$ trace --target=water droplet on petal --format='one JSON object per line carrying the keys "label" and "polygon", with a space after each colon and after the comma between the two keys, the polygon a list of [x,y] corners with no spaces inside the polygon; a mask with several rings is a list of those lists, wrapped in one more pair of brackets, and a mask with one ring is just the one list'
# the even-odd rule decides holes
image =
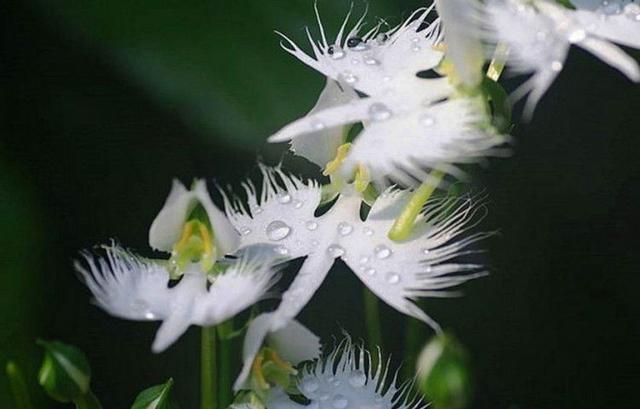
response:
{"label": "water droplet on petal", "polygon": [[155,319],[155,315],[154,314],[150,312],[146,312],[144,316],[145,318],[145,319],[149,320],[153,320]]}
{"label": "water droplet on petal", "polygon": [[280,255],[281,255],[285,256],[289,254],[289,249],[284,246],[277,246],[275,247],[274,248],[274,252]]}
{"label": "water droplet on petal", "polygon": [[563,63],[557,60],[556,60],[551,63],[551,70],[555,72],[557,72],[561,71],[563,67]]}
{"label": "water droplet on petal", "polygon": [[427,248],[423,249],[423,254],[427,255],[431,253],[430,252],[431,250]]}
{"label": "water droplet on petal", "polygon": [[384,245],[379,245],[375,247],[374,252],[377,258],[381,259],[385,259],[391,256],[392,252],[389,248]]}
{"label": "water droplet on petal", "polygon": [[350,224],[345,222],[341,222],[338,226],[338,231],[340,235],[345,236],[349,235],[353,230],[353,228]]}
{"label": "water droplet on petal", "polygon": [[305,226],[307,229],[312,231],[317,229],[318,225],[317,222],[313,221],[307,221],[305,224]]}
{"label": "water droplet on petal", "polygon": [[278,202],[282,204],[286,204],[290,202],[291,202],[291,195],[287,193],[284,193],[278,197]]}
{"label": "water droplet on petal", "polygon": [[359,261],[360,261],[361,264],[365,264],[369,262],[370,260],[371,259],[367,256],[362,256]]}
{"label": "water droplet on petal", "polygon": [[338,394],[336,395],[335,395],[332,401],[332,404],[333,408],[338,409],[345,409],[348,405],[348,401],[347,399],[344,395]]}
{"label": "water droplet on petal", "polygon": [[319,384],[317,380],[312,378],[306,378],[308,379],[304,379],[301,383],[301,388],[303,392],[308,393],[312,393],[319,389]]}
{"label": "water droplet on petal", "polygon": [[341,59],[345,57],[345,53],[342,49],[342,48],[336,45],[332,45],[331,47],[330,45],[327,51],[331,58],[335,60],[337,60]]}
{"label": "water droplet on petal", "polygon": [[293,203],[294,208],[299,209],[303,206],[304,202],[299,200],[294,200]]}
{"label": "water droplet on petal", "polygon": [[363,58],[363,60],[366,65],[378,65],[379,63],[379,61],[370,55],[365,55]]}
{"label": "water droplet on petal", "polygon": [[424,126],[429,127],[433,126],[436,122],[435,118],[430,114],[426,113],[420,116],[420,123]]}
{"label": "water droplet on petal", "polygon": [[369,228],[370,227],[365,227],[363,230],[364,234],[368,236],[372,236],[374,233],[373,229]]}
{"label": "water droplet on petal", "polygon": [[385,105],[381,103],[373,103],[368,110],[368,114],[371,120],[376,121],[383,121],[389,119],[392,115],[391,110]]}
{"label": "water droplet on petal", "polygon": [[362,51],[368,49],[368,47],[366,43],[359,37],[352,37],[347,40],[347,45],[351,50],[356,51]]}
{"label": "water droplet on petal", "polygon": [[411,49],[414,52],[418,52],[422,49],[421,48],[419,45],[415,44],[414,44]]}
{"label": "water droplet on petal", "polygon": [[262,213],[262,208],[258,206],[254,206],[252,209],[253,215]]}
{"label": "water droplet on petal", "polygon": [[335,257],[340,257],[344,255],[345,253],[344,249],[339,245],[335,244],[331,244],[327,249],[327,252],[330,256]]}
{"label": "water droplet on petal", "polygon": [[356,388],[362,387],[365,385],[367,378],[363,371],[355,371],[350,375],[349,380],[350,385]]}
{"label": "water droplet on petal", "polygon": [[586,34],[585,30],[581,29],[577,29],[577,30],[572,31],[569,36],[569,41],[573,43],[575,43],[580,42],[586,38]]}
{"label": "water droplet on petal", "polygon": [[389,37],[387,33],[379,33],[376,37],[376,41],[380,44],[382,44],[387,41]]}
{"label": "water droplet on petal", "polygon": [[323,130],[325,128],[325,124],[322,122],[318,120],[313,120],[311,123],[311,129],[317,131]]}
{"label": "water droplet on petal", "polygon": [[357,83],[358,79],[354,74],[349,71],[344,71],[339,75],[339,79],[343,81],[348,84],[352,84]]}
{"label": "water droplet on petal", "polygon": [[395,284],[399,283],[401,278],[400,278],[399,274],[398,274],[394,272],[390,272],[386,274],[386,281],[390,284]]}
{"label": "water droplet on petal", "polygon": [[287,224],[280,220],[275,220],[270,223],[266,228],[266,232],[267,236],[270,240],[277,241],[283,240],[285,238],[291,233],[291,228]]}
{"label": "water droplet on petal", "polygon": [[367,268],[365,271],[366,274],[370,276],[374,276],[376,274],[376,270],[373,268]]}

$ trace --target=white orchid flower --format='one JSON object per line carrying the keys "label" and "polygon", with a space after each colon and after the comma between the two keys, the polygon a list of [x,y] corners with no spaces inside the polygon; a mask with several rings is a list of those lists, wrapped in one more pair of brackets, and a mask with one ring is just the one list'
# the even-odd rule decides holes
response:
{"label": "white orchid flower", "polygon": [[418,394],[412,391],[412,383],[406,382],[398,385],[397,374],[390,374],[388,360],[385,364],[378,351],[378,365],[374,364],[369,352],[360,346],[354,345],[347,338],[330,354],[324,358],[304,367],[298,377],[298,389],[309,402],[307,405],[294,402],[283,390],[277,389],[270,393],[265,405],[267,409],[302,409],[306,408],[329,409],[363,408],[378,409],[421,409],[427,407],[426,403],[422,401]]}
{"label": "white orchid flower", "polygon": [[[451,261],[466,252],[469,245],[486,237],[489,233],[477,233],[461,239],[454,240],[476,224],[470,224],[485,210],[471,199],[441,199],[428,202],[418,218],[409,238],[401,241],[393,241],[387,237],[387,233],[412,192],[388,189],[377,198],[364,222],[360,217],[361,197],[347,187],[336,202],[325,214],[316,217],[314,213],[320,203],[321,189],[315,181],[304,182],[295,177],[284,174],[280,169],[261,167],[264,178],[259,200],[254,184],[250,183],[244,185],[248,198],[248,208],[243,207],[238,199],[232,200],[225,196],[227,216],[236,229],[242,233],[241,247],[271,242],[275,254],[288,259],[307,257],[276,311],[264,315],[252,325],[257,325],[250,350],[257,350],[267,332],[280,330],[299,313],[322,283],[337,258],[342,259],[373,293],[398,311],[421,320],[439,330],[439,325],[411,301],[421,297],[451,295],[444,290],[485,274],[479,264],[462,264]],[[245,364],[250,364],[253,358],[248,354],[245,358]]]}
{"label": "white orchid flower", "polygon": [[636,3],[623,4],[614,0],[603,1],[600,6],[595,6],[593,1],[575,0],[576,10],[571,10],[551,1],[541,0],[487,0],[485,4],[485,14],[484,37],[492,42],[506,44],[509,49],[508,65],[517,73],[534,74],[513,94],[514,98],[519,98],[529,93],[524,114],[530,116],[536,105],[563,67],[572,43],[590,52],[608,64],[619,70],[630,79],[636,82],[640,81],[640,70],[636,61],[621,50],[615,43],[640,49],[640,6]]}
{"label": "white orchid flower", "polygon": [[[160,352],[172,344],[190,325],[211,326],[224,321],[262,299],[275,282],[276,276],[269,257],[263,257],[260,251],[249,248],[237,259],[225,263],[213,264],[225,254],[238,248],[239,237],[223,213],[213,205],[203,181],[197,181],[190,192],[176,181],[165,205],[153,223],[150,232],[150,243],[153,248],[173,252],[170,261],[145,259],[114,245],[104,247],[104,256],[93,255],[88,252],[83,253],[85,263],[76,262],[75,266],[84,282],[92,292],[97,305],[114,316],[130,320],[163,321],[156,335],[152,348],[154,352]],[[169,286],[171,278],[181,278],[177,284]]]}
{"label": "white orchid flower", "polygon": [[[341,135],[343,126],[359,123],[364,123],[364,130],[359,134],[339,167],[343,178],[350,179],[356,170],[361,169],[380,186],[386,186],[388,180],[411,185],[416,183],[407,174],[421,181],[425,178],[424,168],[437,168],[446,172],[454,172],[450,164],[476,161],[483,157],[497,154],[496,146],[504,142],[504,138],[479,125],[489,122],[483,106],[468,98],[452,98],[455,89],[447,77],[429,79],[418,77],[418,73],[435,69],[442,60],[440,20],[436,18],[430,25],[425,22],[432,10],[433,6],[415,12],[402,24],[383,33],[380,24],[363,33],[363,16],[347,34],[346,29],[350,15],[345,19],[333,44],[329,44],[321,22],[318,16],[321,40],[317,42],[309,35],[313,56],[307,54],[291,40],[284,36],[283,48],[309,66],[326,76],[329,82],[315,108],[304,117],[289,124],[268,139],[272,142],[293,141],[293,150],[305,156],[310,149],[296,149],[297,139],[304,138],[304,145],[319,152],[336,145],[335,139],[327,142],[328,135]],[[317,157],[309,157],[313,161],[318,162]]]}

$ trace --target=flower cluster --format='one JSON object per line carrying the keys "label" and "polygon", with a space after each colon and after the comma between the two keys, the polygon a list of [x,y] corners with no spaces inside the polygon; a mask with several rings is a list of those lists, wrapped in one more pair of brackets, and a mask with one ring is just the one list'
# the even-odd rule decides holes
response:
{"label": "flower cluster", "polygon": [[[86,253],[76,267],[100,307],[115,316],[127,319],[163,321],[152,347],[157,353],[169,347],[190,325],[211,326],[224,322],[273,293],[281,266],[294,259],[305,258],[277,307],[254,317],[247,326],[242,357],[244,366],[233,388],[237,391],[250,390],[265,408],[423,407],[421,401],[412,399],[409,385],[397,388],[395,379],[389,384],[384,364],[375,369],[367,352],[345,340],[328,358],[297,370],[291,365],[320,357],[320,340],[295,319],[328,275],[335,261],[340,258],[373,294],[399,312],[425,322],[439,333],[441,327],[415,303],[419,298],[450,296],[453,287],[486,274],[483,265],[465,259],[489,233],[472,231],[487,211],[482,195],[446,195],[448,181],[467,178],[466,166],[510,153],[507,95],[497,82],[503,67],[531,76],[510,96],[514,101],[528,94],[525,112],[528,116],[563,66],[571,43],[586,49],[636,81],[640,80],[638,64],[612,43],[640,48],[640,7],[637,2],[580,0],[556,2],[549,0],[437,0],[433,5],[416,11],[394,28],[382,22],[367,27],[364,16],[354,20],[350,10],[332,41],[324,29],[316,4],[318,39],[307,29],[309,52],[280,32],[283,49],[327,79],[313,109],[267,138],[271,142],[289,142],[290,151],[318,165],[327,182],[300,178],[275,167],[260,165],[261,183],[243,182],[243,196],[219,188],[224,210],[215,205],[203,180],[195,180],[190,190],[177,181],[149,231],[149,247],[169,255],[164,259],[145,258],[114,244]],[[289,400],[292,394],[302,394],[310,403],[305,406]],[[254,399],[236,400],[235,407],[256,407]]]}

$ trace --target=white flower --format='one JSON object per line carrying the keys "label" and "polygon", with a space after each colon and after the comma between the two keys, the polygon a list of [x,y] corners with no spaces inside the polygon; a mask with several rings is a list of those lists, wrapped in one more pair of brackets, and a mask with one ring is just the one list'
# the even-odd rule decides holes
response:
{"label": "white flower", "polygon": [[429,296],[441,297],[452,294],[443,290],[485,274],[477,264],[462,264],[451,261],[467,251],[469,245],[486,237],[489,233],[477,233],[460,239],[460,235],[473,226],[484,210],[471,199],[439,199],[428,202],[417,220],[410,237],[400,242],[393,241],[387,237],[387,233],[410,196],[411,191],[387,190],[376,200],[364,222],[360,218],[361,198],[347,188],[329,210],[321,216],[313,216],[322,196],[317,182],[303,182],[299,179],[285,174],[278,168],[273,169],[261,167],[264,177],[259,200],[254,184],[245,184],[249,206],[244,208],[237,199],[232,201],[225,196],[227,216],[233,225],[242,233],[241,247],[270,243],[275,253],[287,259],[306,257],[298,274],[285,293],[278,308],[261,319],[262,336],[282,328],[299,313],[322,283],[337,257],[342,259],[372,292],[398,311],[421,320],[438,329],[438,325],[411,301],[417,298]]}
{"label": "white flower", "polygon": [[243,256],[208,283],[207,277],[196,263],[190,264],[177,284],[169,288],[170,277],[166,263],[142,258],[116,246],[105,247],[105,257],[95,256],[87,252],[83,253],[86,266],[77,261],[75,268],[79,271],[84,282],[93,294],[97,305],[112,315],[124,319],[140,321],[163,321],[156,335],[151,349],[155,352],[161,352],[178,339],[190,325],[211,326],[224,321],[262,299],[275,282],[276,276],[273,269],[259,257]]}
{"label": "white flower", "polygon": [[421,409],[427,406],[412,389],[412,384],[408,382],[398,385],[397,374],[389,374],[389,362],[384,362],[378,352],[378,364],[374,366],[369,352],[345,339],[331,354],[325,358],[303,368],[298,378],[298,389],[310,403],[305,405],[294,402],[280,389],[274,390],[268,397],[266,403],[266,409],[302,409],[306,408],[325,409],[366,408],[371,409]]}
{"label": "white flower", "polygon": [[[226,254],[236,251],[239,244],[239,235],[223,213],[212,203],[204,181],[195,181],[193,190],[187,190],[180,182],[175,181],[166,203],[152,224],[149,235],[150,247],[171,253],[170,260],[153,260],[143,258],[114,245],[104,247],[105,256],[93,255],[84,251],[85,264],[78,262],[74,265],[93,294],[96,304],[112,315],[129,320],[163,320],[151,348],[156,352],[166,349],[192,324],[204,326],[215,325],[233,316],[263,298],[276,279],[276,275],[272,267],[272,255],[265,256],[259,248],[246,248],[238,259],[216,262]],[[170,279],[181,279],[178,283],[170,287]]]}
{"label": "white flower", "polygon": [[640,71],[637,62],[612,43],[616,43],[640,49],[640,8],[637,4],[631,3],[624,6],[614,0],[603,2],[603,7],[595,7],[591,1],[581,0],[574,2],[578,10],[572,10],[547,0],[490,0],[485,3],[486,24],[484,37],[493,42],[506,44],[509,49],[509,65],[515,72],[524,74],[529,73],[534,74],[513,94],[516,99],[529,93],[525,113],[530,116],[539,100],[563,67],[571,44],[575,44],[588,51],[623,73],[633,81],[640,81]]}
{"label": "white flower", "polygon": [[[482,105],[468,98],[451,98],[454,90],[448,78],[419,78],[417,74],[435,69],[442,60],[440,20],[436,18],[430,25],[425,22],[432,8],[416,10],[403,24],[382,33],[380,24],[361,34],[364,15],[347,34],[348,14],[333,44],[329,44],[319,18],[321,41],[317,42],[308,34],[314,57],[309,56],[284,35],[283,47],[304,63],[323,74],[330,80],[317,106],[304,117],[288,125],[269,138],[271,142],[294,141],[293,149],[304,156],[309,150],[296,149],[296,138],[305,138],[304,144],[312,149],[314,140],[322,149],[335,146],[335,139],[329,144],[325,139],[328,133],[340,136],[343,126],[362,122],[365,128],[357,137],[340,170],[344,178],[350,179],[358,166],[364,166],[372,179],[381,186],[387,185],[388,179],[405,184],[416,184],[407,175],[423,181],[426,168],[437,168],[446,172],[455,172],[449,164],[476,161],[483,157],[500,153],[494,148],[504,142],[504,138],[478,126],[490,122]],[[327,160],[325,154],[320,162]],[[318,164],[316,157],[310,159]],[[354,90],[363,96],[357,97]]]}

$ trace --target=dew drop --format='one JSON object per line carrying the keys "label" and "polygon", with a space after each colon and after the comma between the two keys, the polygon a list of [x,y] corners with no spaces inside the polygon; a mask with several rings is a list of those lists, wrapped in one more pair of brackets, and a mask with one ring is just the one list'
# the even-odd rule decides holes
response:
{"label": "dew drop", "polygon": [[423,250],[423,254],[427,255],[430,254],[431,250],[430,252],[430,249],[426,248],[424,249]]}
{"label": "dew drop", "polygon": [[303,206],[304,203],[302,201],[298,200],[294,200],[293,203],[294,208],[299,209]]}
{"label": "dew drop", "polygon": [[400,282],[400,277],[397,273],[393,272],[390,272],[386,274],[386,281],[390,284],[396,284]]}
{"label": "dew drop", "polygon": [[365,385],[367,378],[363,371],[355,371],[350,375],[349,380],[350,385],[356,388],[362,387]]}
{"label": "dew drop", "polygon": [[585,39],[586,38],[586,34],[585,30],[581,29],[577,29],[577,30],[572,31],[569,36],[569,41],[573,43],[576,43],[581,41]]}
{"label": "dew drop", "polygon": [[435,118],[430,114],[426,113],[420,116],[420,123],[424,126],[429,127],[433,126],[436,122]]}
{"label": "dew drop", "polygon": [[333,408],[338,409],[345,409],[348,405],[348,401],[347,399],[344,395],[338,394],[336,395],[335,395],[332,401],[332,404]]}
{"label": "dew drop", "polygon": [[340,246],[336,244],[332,244],[327,248],[327,252],[330,256],[335,257],[340,257],[344,255],[345,253],[344,249]]}
{"label": "dew drop", "polygon": [[144,316],[146,320],[151,320],[155,319],[155,315],[154,314],[150,312],[146,312]]}
{"label": "dew drop", "polygon": [[278,202],[282,204],[286,204],[290,202],[291,202],[292,199],[290,194],[286,193],[284,194],[283,194],[278,197]]}
{"label": "dew drop", "polygon": [[349,235],[353,230],[353,227],[348,223],[344,222],[340,222],[338,225],[338,231],[340,235],[345,236]]}
{"label": "dew drop", "polygon": [[281,255],[285,256],[289,254],[289,249],[284,246],[277,246],[275,247],[274,248],[274,252],[280,255]]}
{"label": "dew drop", "polygon": [[389,119],[392,115],[391,110],[385,105],[381,103],[374,103],[368,107],[368,113],[369,116],[372,121],[383,121]]}
{"label": "dew drop", "polygon": [[279,220],[275,220],[270,223],[266,228],[266,233],[268,238],[273,241],[278,241],[282,240],[288,236],[291,232],[291,228],[284,222]]}
{"label": "dew drop", "polygon": [[421,48],[419,45],[415,44],[411,47],[411,50],[414,52],[418,52],[422,49]]}
{"label": "dew drop", "polygon": [[380,44],[382,44],[387,41],[389,37],[387,33],[379,33],[376,37],[376,41]]}
{"label": "dew drop", "polygon": [[262,213],[263,209],[262,208],[258,206],[255,206],[252,208],[253,214],[258,214]]}
{"label": "dew drop", "polygon": [[369,228],[370,227],[365,227],[363,230],[364,234],[368,236],[372,236],[374,233],[373,229]]}
{"label": "dew drop", "polygon": [[317,222],[313,221],[308,221],[305,223],[305,227],[309,230],[313,231],[317,229],[318,225]]}
{"label": "dew drop", "polygon": [[556,60],[551,63],[551,70],[555,72],[558,72],[562,70],[563,66],[562,62]]}
{"label": "dew drop", "polygon": [[370,55],[365,55],[363,58],[363,60],[366,65],[378,65],[379,63],[379,61]]}
{"label": "dew drop", "polygon": [[325,124],[322,122],[318,120],[313,120],[311,123],[311,129],[317,131],[323,130],[325,128]]}
{"label": "dew drop", "polygon": [[302,380],[301,389],[306,393],[312,393],[319,389],[319,384],[317,380],[312,378]]}
{"label": "dew drop", "polygon": [[362,256],[359,261],[361,264],[365,264],[369,262],[370,260],[371,259],[367,256]]}
{"label": "dew drop", "polygon": [[252,230],[245,226],[241,228],[240,227],[240,231],[241,235],[245,235],[245,236],[250,234]]}
{"label": "dew drop", "polygon": [[345,52],[340,47],[336,45],[333,45],[329,47],[327,51],[331,58],[335,60],[337,60],[341,59],[345,57]]}
{"label": "dew drop", "polygon": [[345,71],[339,75],[339,78],[343,81],[348,84],[352,84],[357,83],[358,79],[354,74],[349,71]]}
{"label": "dew drop", "polygon": [[379,245],[375,247],[374,252],[377,258],[381,259],[385,259],[391,256],[392,252],[389,248],[383,245]]}
{"label": "dew drop", "polygon": [[373,268],[368,268],[364,271],[367,275],[372,276],[374,276],[376,274],[376,270]]}

